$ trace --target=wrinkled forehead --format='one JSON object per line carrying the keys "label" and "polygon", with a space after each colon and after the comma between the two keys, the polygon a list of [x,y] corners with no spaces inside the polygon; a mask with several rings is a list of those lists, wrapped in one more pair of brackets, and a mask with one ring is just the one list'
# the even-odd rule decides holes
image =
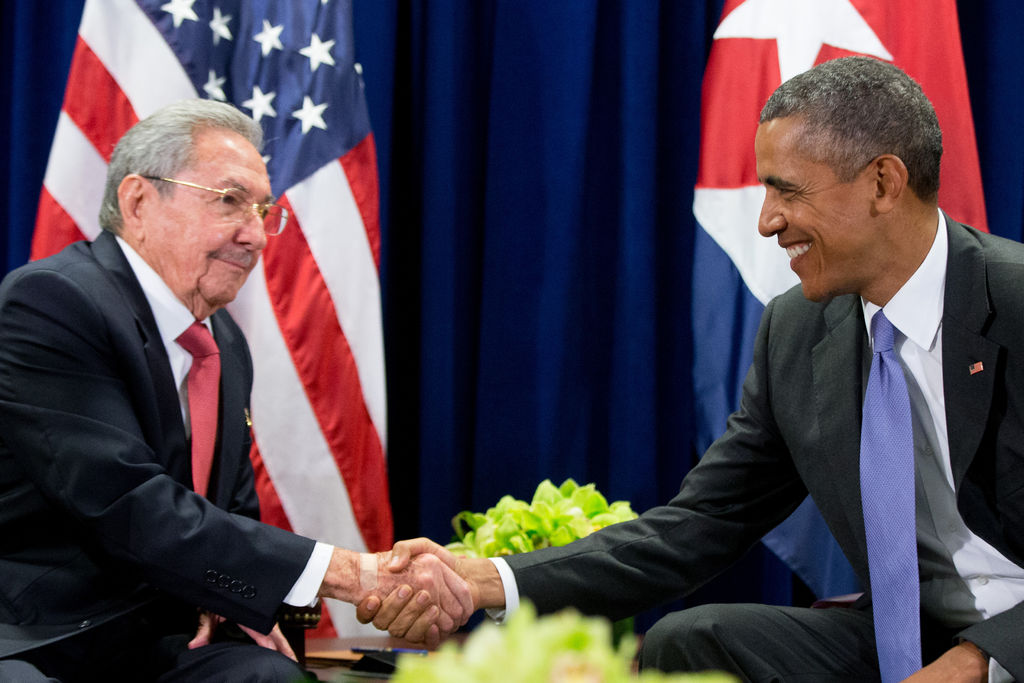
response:
{"label": "wrinkled forehead", "polygon": [[207,182],[218,183],[223,187],[237,187],[245,190],[255,197],[270,196],[270,184],[265,164],[258,150],[244,137],[233,131],[217,128],[207,128],[196,133],[194,140],[193,153],[188,171],[202,175]]}

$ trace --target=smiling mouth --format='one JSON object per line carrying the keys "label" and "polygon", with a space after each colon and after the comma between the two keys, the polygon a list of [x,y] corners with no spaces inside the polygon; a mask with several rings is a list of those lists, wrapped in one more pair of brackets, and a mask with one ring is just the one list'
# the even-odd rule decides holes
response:
{"label": "smiling mouth", "polygon": [[792,259],[796,258],[807,252],[810,248],[810,243],[800,243],[802,244],[793,245],[786,248],[787,255]]}

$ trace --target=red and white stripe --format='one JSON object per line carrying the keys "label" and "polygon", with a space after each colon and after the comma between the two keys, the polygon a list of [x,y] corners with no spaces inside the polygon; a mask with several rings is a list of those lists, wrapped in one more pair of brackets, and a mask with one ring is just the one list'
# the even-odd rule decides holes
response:
{"label": "red and white stripe", "polygon": [[[294,218],[282,235],[271,238],[261,263],[229,309],[245,332],[254,357],[255,377],[252,402],[255,442],[253,456],[264,519],[316,539],[355,550],[384,550],[392,544],[392,523],[387,487],[385,381],[379,283],[379,234],[375,153],[371,134],[342,158],[328,164],[286,192],[281,201],[291,207]],[[64,101],[45,176],[32,248],[32,259],[52,254],[71,241],[99,234],[98,216],[107,165],[115,143],[131,125],[168,103],[198,96],[186,73],[148,17],[130,0],[87,0]],[[353,607],[329,600],[323,633],[330,634],[331,623],[342,636],[374,631],[355,622]]]}

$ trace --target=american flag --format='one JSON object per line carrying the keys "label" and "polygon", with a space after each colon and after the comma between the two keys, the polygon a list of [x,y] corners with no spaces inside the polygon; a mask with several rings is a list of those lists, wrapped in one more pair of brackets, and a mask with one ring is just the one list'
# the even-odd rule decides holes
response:
{"label": "american flag", "polygon": [[[198,97],[230,102],[252,116],[265,130],[264,154],[274,192],[295,217],[281,236],[271,237],[262,259],[230,310],[247,335],[255,363],[252,415],[255,444],[252,454],[264,521],[346,548],[377,551],[391,547],[392,522],[387,485],[385,380],[379,283],[379,223],[375,149],[358,68],[354,61],[351,0],[87,0],[40,200],[31,258],[49,256],[73,240],[95,238],[107,164],[117,140],[133,124],[169,102]],[[355,635],[369,629],[356,623],[351,606],[329,600],[321,634]]]}

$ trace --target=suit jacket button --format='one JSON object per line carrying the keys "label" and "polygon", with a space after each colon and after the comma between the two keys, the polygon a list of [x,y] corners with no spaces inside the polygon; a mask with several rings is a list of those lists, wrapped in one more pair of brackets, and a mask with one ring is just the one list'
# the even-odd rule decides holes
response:
{"label": "suit jacket button", "polygon": [[241,594],[243,598],[250,599],[254,598],[256,596],[257,592],[254,586],[250,585],[246,585],[243,590]]}
{"label": "suit jacket button", "polygon": [[204,577],[206,582],[211,583],[217,583],[219,575],[215,570],[210,569],[205,572]]}
{"label": "suit jacket button", "polygon": [[232,578],[225,574],[221,574],[218,579],[217,583],[218,587],[223,588],[229,588],[232,582]]}
{"label": "suit jacket button", "polygon": [[84,620],[79,624],[79,628],[82,629],[89,627],[91,624],[91,620]]}
{"label": "suit jacket button", "polygon": [[231,593],[241,593],[246,585],[241,581],[236,579],[231,582],[230,589]]}

